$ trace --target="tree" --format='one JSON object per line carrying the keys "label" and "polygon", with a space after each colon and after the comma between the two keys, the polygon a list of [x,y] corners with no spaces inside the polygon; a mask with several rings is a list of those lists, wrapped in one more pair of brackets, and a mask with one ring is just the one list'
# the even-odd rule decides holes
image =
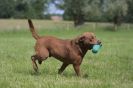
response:
{"label": "tree", "polygon": [[81,25],[86,21],[97,21],[100,20],[98,21],[102,20],[100,19],[102,15],[101,12],[101,5],[103,4],[101,4],[103,0],[64,0],[65,2],[65,12],[64,17],[67,19],[75,20],[74,21],[75,26]]}
{"label": "tree", "polygon": [[84,8],[82,8],[84,12],[85,16],[85,20],[90,21],[99,21],[103,19],[101,19],[102,15],[102,5],[103,1],[102,3],[103,0],[86,0],[84,1],[85,5]]}
{"label": "tree", "polygon": [[[14,6],[14,14],[13,14],[13,18],[27,18],[30,15],[30,16],[34,16],[34,15],[32,15],[33,14],[33,12],[30,12],[30,9],[32,9],[32,8],[30,8],[30,5],[28,4],[29,3],[23,0],[17,0],[15,1],[15,6]],[[30,14],[31,14],[31,15]]]}
{"label": "tree", "polygon": [[65,4],[65,17],[64,15],[65,18],[70,20],[71,18],[74,22],[75,27],[76,26],[81,25],[84,23],[84,12],[82,8],[83,8],[85,4],[84,1],[85,0],[64,0]]}
{"label": "tree", "polygon": [[44,7],[44,2],[45,4],[44,0],[16,0],[15,12],[14,17],[17,18],[36,18],[41,19],[39,18],[44,18],[44,13],[43,15]]}
{"label": "tree", "polygon": [[133,0],[127,0],[128,7],[128,11],[125,19],[127,23],[128,22],[133,22]]}
{"label": "tree", "polygon": [[45,3],[49,0],[31,0],[31,6],[32,6],[34,10],[34,14],[36,15],[36,18],[44,18],[44,12],[45,6],[44,8],[44,3]]}
{"label": "tree", "polygon": [[14,13],[14,0],[0,0],[0,18],[11,18]]}
{"label": "tree", "polygon": [[116,30],[118,25],[119,26],[120,26],[122,22],[122,20],[124,17],[125,16],[126,16],[128,10],[128,6],[126,0],[104,0],[106,5],[105,9],[106,7],[105,14],[109,15],[107,16],[110,20],[111,18],[111,21],[113,21],[115,29]]}
{"label": "tree", "polygon": [[46,2],[50,0],[0,0],[0,8],[1,6],[0,11],[0,18],[40,18],[38,19],[44,18],[44,9],[47,8],[43,5],[46,3],[48,3]]}

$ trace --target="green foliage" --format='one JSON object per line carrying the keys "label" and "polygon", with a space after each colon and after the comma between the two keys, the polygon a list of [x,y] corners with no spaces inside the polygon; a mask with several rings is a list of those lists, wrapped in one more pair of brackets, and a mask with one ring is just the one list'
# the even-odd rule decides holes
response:
{"label": "green foliage", "polygon": [[126,7],[128,6],[126,2],[126,0],[107,0],[108,4],[107,2],[107,6],[106,9],[108,14],[113,17],[113,16],[118,15],[125,16],[127,13],[128,8]]}
{"label": "green foliage", "polygon": [[78,1],[80,0],[64,0],[65,4],[64,3],[65,7],[64,5],[65,9],[65,14],[63,14],[70,17],[68,18],[66,16],[66,20],[67,19],[73,19],[73,14],[78,14],[83,13],[84,14],[82,7],[83,9],[84,5],[85,4],[83,0]]}
{"label": "green foliage", "polygon": [[[39,19],[43,18],[50,18],[50,15],[48,14],[44,17],[44,13],[48,7],[48,4],[52,2],[53,3],[59,8],[65,10],[65,14],[63,16],[65,20],[72,20],[76,23],[79,24],[83,24],[85,20],[86,21],[108,22],[112,22],[120,24],[122,22],[133,22],[133,0],[0,0],[0,18],[35,18]],[[117,22],[118,21],[120,22]]]}
{"label": "green foliage", "polygon": [[85,20],[90,21],[104,21],[118,23],[117,21],[123,22],[121,21],[126,20],[130,20],[130,18],[133,18],[132,12],[133,8],[133,5],[132,7],[133,0],[79,0],[81,1],[77,0],[64,0],[65,2],[65,13],[64,15],[66,19],[72,19],[73,17],[73,13],[80,14],[78,13],[82,13],[82,16],[83,14]]}
{"label": "green foliage", "polygon": [[45,0],[36,0],[32,2],[31,3],[32,8],[33,6],[34,12],[34,14],[37,16],[34,18],[44,18],[44,2],[47,0],[43,1]]}
{"label": "green foliage", "polygon": [[0,0],[0,18],[11,18],[13,16],[14,12],[14,0]]}
{"label": "green foliage", "polygon": [[0,11],[0,18],[37,18],[41,19],[39,18],[44,18],[44,14],[43,14],[45,6],[44,7],[44,3],[45,3],[49,0],[27,0],[29,1],[25,0],[0,0],[0,8],[1,6]]}
{"label": "green foliage", "polygon": [[128,6],[128,12],[126,17],[125,18],[126,22],[133,22],[133,0],[127,0]]}
{"label": "green foliage", "polygon": [[100,19],[101,16],[102,18],[102,5],[101,0],[85,0],[84,3],[85,3],[84,8],[82,8],[84,12],[85,16],[85,19],[88,21],[99,21]]}
{"label": "green foliage", "polygon": [[[105,14],[107,14],[110,20],[111,19],[113,21],[118,19],[122,19],[123,17],[127,15],[128,8],[128,4],[127,4],[126,0],[106,0],[106,8],[105,6],[106,9]],[[117,18],[116,19],[116,17],[117,17]]]}

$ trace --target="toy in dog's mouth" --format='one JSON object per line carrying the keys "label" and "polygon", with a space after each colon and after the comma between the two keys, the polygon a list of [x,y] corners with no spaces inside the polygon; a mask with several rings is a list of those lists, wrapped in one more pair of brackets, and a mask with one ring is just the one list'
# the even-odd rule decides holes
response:
{"label": "toy in dog's mouth", "polygon": [[103,44],[95,44],[94,46],[93,44],[92,52],[94,53],[98,53],[98,52],[100,49],[102,45]]}

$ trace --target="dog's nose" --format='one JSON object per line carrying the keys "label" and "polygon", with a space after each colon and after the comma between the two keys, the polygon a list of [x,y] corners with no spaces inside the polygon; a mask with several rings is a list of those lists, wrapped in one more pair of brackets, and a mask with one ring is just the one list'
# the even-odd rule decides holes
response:
{"label": "dog's nose", "polygon": [[101,41],[99,40],[96,42],[99,44],[101,44]]}

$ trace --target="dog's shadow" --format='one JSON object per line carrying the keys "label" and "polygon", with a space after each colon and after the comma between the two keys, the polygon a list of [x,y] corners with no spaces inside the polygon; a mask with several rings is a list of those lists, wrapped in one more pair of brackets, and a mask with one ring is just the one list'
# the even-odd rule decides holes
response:
{"label": "dog's shadow", "polygon": [[13,72],[14,73],[16,74],[28,76],[28,75],[37,76],[41,75],[41,73],[39,72],[35,72],[34,70],[30,69],[14,69]]}
{"label": "dog's shadow", "polygon": [[[36,76],[45,76],[43,77],[50,76],[54,76],[52,77],[59,75],[57,76],[68,78],[78,77],[75,73],[69,72],[66,71],[61,74],[58,74],[58,71],[51,71],[47,69],[41,71],[35,72],[35,71],[31,69],[22,70],[18,69],[20,70],[15,71],[15,73],[23,75],[27,75]],[[88,79],[89,77],[89,75],[87,74],[81,74],[83,75],[79,76],[79,78],[83,78]]]}

